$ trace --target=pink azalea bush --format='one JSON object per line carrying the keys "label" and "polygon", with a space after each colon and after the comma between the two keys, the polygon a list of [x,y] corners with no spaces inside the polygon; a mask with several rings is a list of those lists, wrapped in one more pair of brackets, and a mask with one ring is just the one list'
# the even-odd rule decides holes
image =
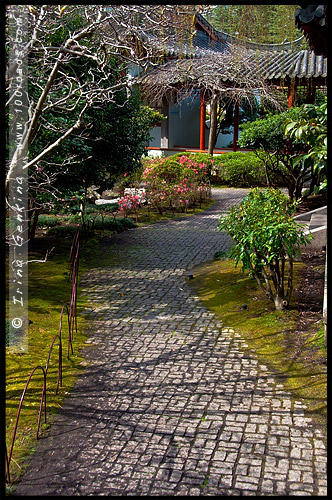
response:
{"label": "pink azalea bush", "polygon": [[136,216],[136,223],[138,219],[138,211],[140,207],[141,203],[141,196],[137,194],[131,193],[127,194],[121,198],[118,202],[120,211],[122,211],[125,218],[126,217],[130,214],[130,213],[134,211]]}
{"label": "pink azalea bush", "polygon": [[201,162],[199,163],[187,156],[183,155],[176,158],[156,159],[150,160],[143,173],[143,180],[145,184],[146,195],[151,205],[157,208],[161,215],[165,209],[175,210],[179,209],[185,212],[189,206],[195,205],[195,203],[200,202],[209,195],[208,169],[206,163]]}

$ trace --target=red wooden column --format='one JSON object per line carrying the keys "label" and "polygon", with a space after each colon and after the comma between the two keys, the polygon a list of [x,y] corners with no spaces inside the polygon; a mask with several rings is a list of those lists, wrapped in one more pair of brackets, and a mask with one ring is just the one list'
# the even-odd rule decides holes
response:
{"label": "red wooden column", "polygon": [[206,106],[203,95],[203,91],[201,89],[200,96],[200,150],[203,151],[205,150],[205,122],[206,110]]}
{"label": "red wooden column", "polygon": [[239,121],[239,104],[237,101],[234,106],[234,120],[233,125],[234,129],[233,134],[233,151],[236,152],[238,148],[237,143],[238,139]]}
{"label": "red wooden column", "polygon": [[289,109],[294,106],[295,101],[296,97],[296,85],[294,81],[293,81],[289,83],[288,90],[288,109]]}

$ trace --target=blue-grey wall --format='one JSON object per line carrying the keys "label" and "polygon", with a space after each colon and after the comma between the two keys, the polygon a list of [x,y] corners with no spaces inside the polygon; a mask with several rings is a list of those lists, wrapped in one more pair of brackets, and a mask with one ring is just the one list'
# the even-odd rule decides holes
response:
{"label": "blue-grey wall", "polygon": [[[199,148],[200,144],[200,99],[188,99],[178,104],[169,104],[169,140],[168,147],[170,148],[179,147],[194,148]],[[219,134],[216,145],[217,148],[223,148],[228,146],[233,139],[233,133],[228,134]],[[160,127],[156,127],[151,130],[151,135],[153,138],[149,143],[149,147],[160,147],[161,134],[160,133]],[[206,125],[205,130],[205,147],[208,148],[209,129]]]}

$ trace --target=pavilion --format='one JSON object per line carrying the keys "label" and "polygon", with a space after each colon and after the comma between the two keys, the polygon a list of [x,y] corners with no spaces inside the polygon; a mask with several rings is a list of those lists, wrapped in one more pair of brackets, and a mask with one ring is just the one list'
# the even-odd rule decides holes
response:
{"label": "pavilion", "polygon": [[[304,34],[294,41],[277,44],[262,44],[239,40],[234,37],[215,29],[201,14],[197,13],[195,17],[195,32],[191,44],[181,44],[171,38],[165,50],[165,57],[163,63],[150,69],[140,80],[143,89],[154,89],[156,100],[152,101],[153,91],[148,100],[149,105],[157,108],[168,118],[157,125],[152,132],[154,139],[147,149],[163,152],[167,155],[189,150],[206,152],[208,130],[206,124],[206,106],[211,98],[211,89],[216,86],[217,79],[222,85],[222,89],[226,88],[230,91],[238,86],[239,75],[235,76],[230,64],[222,64],[222,60],[234,51],[240,48],[245,57],[246,63],[243,67],[248,78],[251,67],[251,77],[259,75],[270,89],[275,88],[287,93],[288,107],[296,106],[297,98],[301,96],[302,102],[314,103],[317,88],[326,93],[327,81],[327,57],[323,50],[316,55],[312,42],[309,50],[302,49]],[[233,149],[217,143],[214,149],[214,153],[230,150],[236,151],[239,131],[239,99],[233,99]],[[213,77],[202,85],[202,74],[206,75],[208,66]],[[179,96],[182,92],[186,92],[187,101],[177,102],[173,91]],[[299,11],[297,11],[297,22],[302,26]],[[302,19],[308,19],[303,14]]]}

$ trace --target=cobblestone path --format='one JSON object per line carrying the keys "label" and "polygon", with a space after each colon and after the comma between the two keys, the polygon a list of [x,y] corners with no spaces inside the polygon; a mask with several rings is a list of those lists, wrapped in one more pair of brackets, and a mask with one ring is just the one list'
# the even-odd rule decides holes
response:
{"label": "cobblestone path", "polygon": [[216,203],[204,213],[185,219],[137,228],[112,237],[104,249],[113,256],[111,267],[91,269],[82,279],[82,286],[92,306],[86,313],[89,320],[89,339],[85,351],[90,364],[84,371],[51,428],[50,435],[39,443],[28,470],[15,494],[25,496],[31,495],[84,496],[98,495],[117,496],[208,495],[212,496],[247,495],[261,496],[326,495],[326,451],[321,434],[304,414],[305,407],[299,402],[295,402],[271,372],[254,358],[244,353],[245,342],[238,333],[224,327],[189,290],[186,277],[194,265],[212,258],[217,250],[229,248],[231,241],[227,235],[216,231],[219,213],[241,200],[247,190],[213,190]]}

